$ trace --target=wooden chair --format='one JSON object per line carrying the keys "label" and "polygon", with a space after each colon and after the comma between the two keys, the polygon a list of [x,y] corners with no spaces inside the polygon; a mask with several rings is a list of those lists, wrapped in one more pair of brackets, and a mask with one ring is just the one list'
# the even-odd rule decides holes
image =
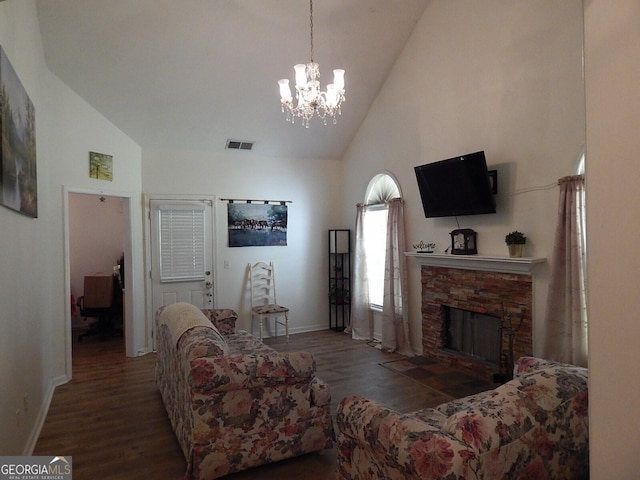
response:
{"label": "wooden chair", "polygon": [[257,263],[248,265],[249,278],[250,282],[252,315],[252,330],[253,328],[253,319],[258,318],[260,340],[262,337],[263,323],[265,319],[274,319],[274,331],[277,339],[278,325],[285,326],[286,341],[289,342],[289,335],[288,316],[289,308],[277,304],[273,261],[268,263],[262,262]]}

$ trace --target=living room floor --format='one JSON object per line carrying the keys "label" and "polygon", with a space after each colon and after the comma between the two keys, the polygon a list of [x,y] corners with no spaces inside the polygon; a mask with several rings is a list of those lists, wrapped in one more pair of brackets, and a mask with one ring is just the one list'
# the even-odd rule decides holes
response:
{"label": "living room floor", "polygon": [[[81,343],[75,342],[73,353],[73,380],[55,390],[47,417],[33,454],[73,456],[74,479],[181,479],[186,469],[186,463],[171,427],[154,380],[155,353],[135,358],[125,358],[123,338],[116,337],[102,341],[95,337],[88,337]],[[398,354],[383,352],[368,342],[352,340],[349,335],[328,330],[292,335],[288,344],[283,337],[265,339],[265,343],[280,351],[306,350],[313,354],[316,361],[318,376],[331,386],[333,414],[340,399],[348,395],[357,394],[380,402],[400,412],[409,412],[490,388],[490,385],[439,364],[427,363],[426,372],[413,369],[411,363],[401,362],[405,371],[401,374],[383,364],[407,359]],[[311,454],[241,472],[224,477],[230,479],[287,479],[324,480],[333,478],[336,454],[335,448],[320,454]],[[427,386],[419,376],[432,376],[435,389]]]}

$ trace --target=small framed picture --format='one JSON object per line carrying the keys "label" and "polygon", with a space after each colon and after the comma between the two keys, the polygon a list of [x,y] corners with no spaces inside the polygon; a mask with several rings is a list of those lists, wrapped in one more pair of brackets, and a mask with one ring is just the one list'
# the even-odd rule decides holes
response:
{"label": "small framed picture", "polygon": [[89,177],[102,180],[113,181],[113,156],[105,154],[93,152],[89,152]]}

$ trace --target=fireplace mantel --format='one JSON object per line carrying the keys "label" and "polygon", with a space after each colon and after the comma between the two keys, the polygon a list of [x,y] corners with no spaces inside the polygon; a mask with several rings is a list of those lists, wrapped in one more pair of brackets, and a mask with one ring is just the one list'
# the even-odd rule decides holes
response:
{"label": "fireplace mantel", "polygon": [[405,252],[405,256],[415,258],[421,265],[436,266],[469,270],[475,270],[531,275],[535,266],[545,262],[547,258],[529,258],[531,257],[517,258],[492,256],[470,255],[460,255],[410,252]]}

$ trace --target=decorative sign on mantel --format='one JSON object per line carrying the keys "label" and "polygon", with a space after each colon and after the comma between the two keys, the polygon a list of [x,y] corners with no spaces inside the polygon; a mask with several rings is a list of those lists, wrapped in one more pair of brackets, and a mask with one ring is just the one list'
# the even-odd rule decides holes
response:
{"label": "decorative sign on mantel", "polygon": [[533,258],[523,257],[519,258],[488,256],[472,255],[428,254],[424,254],[412,252],[405,252],[405,256],[415,258],[422,265],[438,266],[470,270],[477,270],[531,275],[535,266],[540,264],[546,262],[546,258]]}

